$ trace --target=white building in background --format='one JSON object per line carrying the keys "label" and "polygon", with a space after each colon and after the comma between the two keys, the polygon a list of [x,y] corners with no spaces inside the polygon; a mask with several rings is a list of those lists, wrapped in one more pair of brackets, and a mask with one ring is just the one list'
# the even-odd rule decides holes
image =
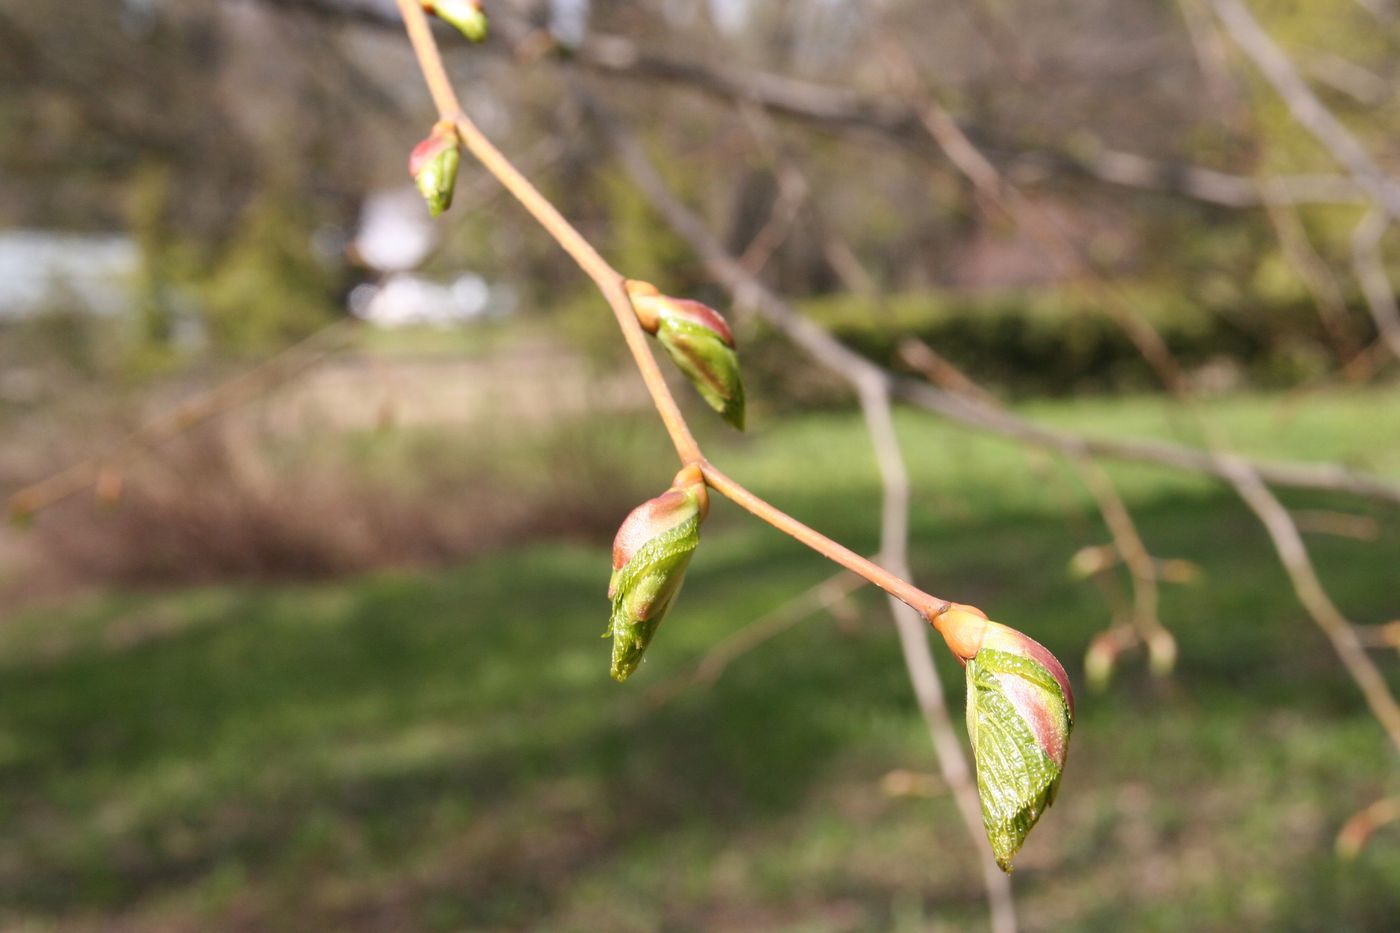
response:
{"label": "white building in background", "polygon": [[362,204],[357,228],[350,243],[350,252],[353,259],[372,270],[387,274],[406,272],[418,267],[439,244],[439,232],[423,203],[422,196],[413,185],[370,192]]}
{"label": "white building in background", "polygon": [[140,268],[140,251],[134,241],[123,235],[88,235],[36,230],[0,230],[0,323],[29,317],[51,310],[75,310],[109,316],[128,313],[133,305],[133,290]]}
{"label": "white building in background", "polygon": [[[419,325],[452,326],[513,311],[514,295],[507,287],[491,287],[481,276],[468,272],[443,282],[414,273],[438,245],[440,234],[415,188],[410,185],[372,193],[366,198],[348,251],[351,259],[381,276],[378,281],[357,286],[349,296],[349,311],[372,325],[392,328]],[[93,235],[18,229],[0,232],[0,325],[54,310],[73,310],[103,316],[127,315],[133,311],[142,258],[134,239],[121,234]],[[343,263],[343,234],[331,237],[336,245],[324,250],[326,262]],[[197,309],[192,305],[188,323],[198,321]]]}
{"label": "white building in background", "polygon": [[398,273],[387,276],[378,283],[365,283],[352,290],[348,300],[351,312],[371,325],[387,328],[422,326],[452,327],[463,323],[508,314],[513,304],[511,297],[503,288],[492,289],[479,275],[464,273],[446,284],[409,273]]}
{"label": "white building in background", "polygon": [[445,283],[414,273],[438,245],[440,227],[431,219],[419,193],[412,185],[371,193],[362,206],[358,227],[350,243],[350,255],[362,265],[383,275],[380,281],[358,285],[349,295],[349,309],[354,315],[375,326],[390,328],[426,325],[448,327],[475,320],[506,314],[513,310],[514,300],[508,289],[490,287],[485,279],[473,273],[464,273]]}

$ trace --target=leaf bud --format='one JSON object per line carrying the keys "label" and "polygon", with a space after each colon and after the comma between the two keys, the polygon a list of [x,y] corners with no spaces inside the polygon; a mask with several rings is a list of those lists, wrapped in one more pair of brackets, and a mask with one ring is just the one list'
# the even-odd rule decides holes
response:
{"label": "leaf bud", "polygon": [[409,158],[409,170],[420,192],[427,202],[431,215],[437,217],[451,205],[460,158],[458,134],[451,121],[444,120],[435,124],[430,135],[415,146]]}
{"label": "leaf bud", "polygon": [[1120,641],[1115,630],[1110,629],[1099,633],[1091,640],[1085,654],[1084,663],[1085,678],[1091,691],[1098,692],[1105,690],[1109,685],[1116,667],[1121,648]]}
{"label": "leaf bud", "polygon": [[719,313],[701,302],[663,295],[650,283],[629,280],[625,287],[642,328],[656,336],[672,360],[690,380],[705,401],[736,429],[743,430],[745,421],[745,399],[733,335],[727,323]]}
{"label": "leaf bud", "polygon": [[1104,571],[1118,563],[1120,559],[1116,549],[1107,545],[1087,546],[1074,553],[1069,564],[1069,573],[1072,578],[1081,579],[1087,578]]}
{"label": "leaf bud", "polygon": [[1165,677],[1173,671],[1178,657],[1178,647],[1175,637],[1165,628],[1157,626],[1146,639],[1150,671],[1154,676]]}
{"label": "leaf bud", "polygon": [[1006,872],[1029,832],[1055,798],[1064,767],[1075,707],[1068,678],[1060,662],[1042,645],[1018,631],[987,619],[979,609],[954,603],[931,619],[955,654],[964,662],[967,688],[967,726],[973,750],[985,829],[998,865]]}
{"label": "leaf bud", "polygon": [[699,540],[699,527],[708,512],[708,493],[699,469],[692,465],[680,470],[667,492],[638,506],[624,520],[614,540],[611,578],[608,593],[613,605],[608,633],[613,639],[611,677],[622,683],[635,671],[656,630],[680,590],[686,569]]}
{"label": "leaf bud", "polygon": [[423,0],[422,5],[425,12],[431,13],[453,26],[469,40],[476,43],[484,41],[488,31],[488,21],[482,7],[480,0]]}

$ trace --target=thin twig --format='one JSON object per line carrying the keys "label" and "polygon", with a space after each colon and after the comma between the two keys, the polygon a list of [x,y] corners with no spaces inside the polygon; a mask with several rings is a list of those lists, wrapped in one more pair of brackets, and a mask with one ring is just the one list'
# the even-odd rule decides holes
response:
{"label": "thin twig", "polygon": [[1354,359],[1361,348],[1359,338],[1350,325],[1346,299],[1339,281],[1312,243],[1298,213],[1297,205],[1286,202],[1272,202],[1266,208],[1266,214],[1282,249],[1295,273],[1313,298],[1319,316],[1336,352],[1342,360]]}
{"label": "thin twig", "polygon": [[[1133,629],[1155,655],[1168,651],[1168,660],[1159,660],[1154,666],[1160,670],[1169,667],[1174,653],[1174,640],[1161,624],[1158,612],[1159,599],[1157,563],[1148,551],[1126,505],[1112,480],[1098,462],[1086,454],[1066,454],[1065,459],[1095,500],[1099,512],[1114,541],[1114,552],[1127,566],[1133,589],[1133,604],[1130,616]],[[924,342],[915,338],[907,338],[899,344],[902,359],[940,385],[969,396],[987,405],[1000,406],[999,400],[979,386],[957,367]]]}
{"label": "thin twig", "polygon": [[1366,215],[1354,230],[1351,243],[1353,269],[1360,284],[1370,312],[1381,338],[1394,356],[1400,360],[1400,305],[1385,268],[1380,249],[1381,240],[1391,224],[1390,219],[1379,210],[1372,210]]}
{"label": "thin twig", "polygon": [[204,391],[142,425],[109,453],[81,461],[17,491],[9,498],[8,509],[12,516],[28,518],[91,487],[105,476],[116,475],[130,463],[196,425],[230,411],[302,374],[334,350],[328,344],[353,323],[344,317],[328,325],[259,364]]}
{"label": "thin twig", "polygon": [[686,687],[713,685],[733,662],[820,611],[827,609],[844,599],[866,581],[849,571],[840,571],[739,628],[712,646],[692,669],[658,683],[647,696],[652,705],[663,705],[681,693]]}
{"label": "thin twig", "polygon": [[625,280],[481,132],[461,107],[425,15],[417,0],[396,0],[422,73],[441,120],[453,122],[464,145],[514,196],[595,283],[611,307],[648,392],[683,464],[700,460],[700,450],[661,373],[627,295]]}
{"label": "thin twig", "polygon": [[[935,102],[929,100],[920,110],[928,130],[975,186],[1028,232],[1036,233],[1050,248],[1074,263],[1073,267],[1099,286],[1095,291],[1184,408],[1193,415],[1206,440],[1207,454],[1217,469],[1263,523],[1289,575],[1300,602],[1328,638],[1393,744],[1400,750],[1400,707],[1382,676],[1356,640],[1352,627],[1331,601],[1316,574],[1296,525],[1260,476],[1256,467],[1230,450],[1222,433],[1202,417],[1175,361],[1153,328],[1125,304],[1119,305],[1120,297],[1100,270],[1012,186],[1005,181]],[[908,58],[895,57],[891,60],[905,63],[904,81],[911,90],[914,83]],[[1232,4],[1237,0],[1212,0]]]}
{"label": "thin twig", "polygon": [[1299,600],[1330,641],[1336,653],[1359,688],[1372,712],[1381,724],[1395,748],[1400,752],[1400,708],[1382,674],[1365,651],[1353,627],[1328,596],[1319,579],[1301,535],[1287,511],[1252,469],[1237,457],[1224,454],[1219,456],[1237,490],[1265,527],[1284,566]]}
{"label": "thin twig", "polygon": [[453,123],[463,144],[507,189],[594,282],[609,303],[652,400],[682,463],[698,466],[708,485],[757,517],[903,601],[932,621],[951,604],[931,595],[785,513],[733,480],[705,459],[661,373],[625,289],[625,280],[481,131],[459,105],[425,14],[416,0],[396,0],[415,53],[441,120]]}
{"label": "thin twig", "polygon": [[[850,89],[742,67],[730,59],[716,65],[664,54],[623,36],[591,32],[581,45],[567,50],[556,49],[543,31],[503,13],[492,15],[509,41],[500,47],[488,41],[483,51],[517,55],[523,50],[531,61],[550,51],[567,57],[568,65],[645,84],[649,88],[661,83],[684,88],[734,104],[751,103],[773,114],[827,130],[856,131],[865,136],[874,135],[903,150],[927,158],[937,154],[918,144],[916,115],[896,102]],[[1252,178],[1193,164],[1159,160],[1133,153],[1109,150],[1080,155],[998,141],[985,147],[1009,176],[1024,173],[1039,177],[1056,174],[1088,178],[1110,185],[1177,195],[1231,208],[1257,208],[1270,199],[1288,199],[1298,203],[1353,204],[1365,202],[1366,195],[1348,176],[1331,174],[1276,177],[1265,190]],[[264,5],[377,28],[399,27],[394,17],[377,6],[322,0],[260,0]]]}
{"label": "thin twig", "polygon": [[1354,625],[1353,630],[1359,643],[1364,647],[1370,649],[1400,649],[1400,619],[1389,622],[1373,625]]}
{"label": "thin twig", "polygon": [[1376,830],[1392,822],[1400,821],[1400,797],[1388,797],[1374,802],[1351,817],[1344,823],[1336,838],[1335,845],[1338,856],[1348,859],[1358,856]]}
{"label": "thin twig", "polygon": [[1257,21],[1242,0],[1210,0],[1218,18],[1237,46],[1247,55],[1285,103],[1296,122],[1316,139],[1347,172],[1373,203],[1393,220],[1400,220],[1400,186],[1379,167],[1370,154],[1345,125],[1331,113],[1300,75],[1287,55]]}

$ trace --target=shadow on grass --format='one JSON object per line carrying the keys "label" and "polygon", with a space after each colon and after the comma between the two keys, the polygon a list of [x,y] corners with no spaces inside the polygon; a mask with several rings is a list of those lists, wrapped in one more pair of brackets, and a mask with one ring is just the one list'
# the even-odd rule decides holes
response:
{"label": "shadow on grass", "polygon": [[[0,913],[48,919],[146,910],[174,901],[179,916],[251,916],[381,927],[389,915],[413,926],[538,926],[577,904],[581,886],[612,909],[629,897],[641,900],[639,924],[695,925],[716,904],[712,864],[734,839],[758,839],[773,878],[740,884],[739,901],[798,903],[804,874],[826,877],[820,899],[854,904],[862,923],[890,924],[900,885],[850,873],[848,855],[815,868],[786,863],[832,795],[855,780],[860,790],[911,751],[929,763],[895,643],[872,600],[871,624],[851,634],[813,622],[744,658],[710,689],[689,691],[662,708],[645,707],[645,684],[690,662],[714,641],[821,578],[829,568],[769,531],[729,529],[713,535],[635,687],[606,679],[605,556],[552,546],[489,558],[450,574],[382,576],[345,586],[222,593],[189,606],[185,625],[116,649],[97,640],[41,663],[0,654],[0,818]],[[1155,762],[1166,739],[1141,728],[1144,718],[1171,716],[1189,763],[1163,769],[1158,793],[1171,797],[1216,768],[1229,772],[1239,745],[1218,722],[1255,727],[1284,708],[1303,718],[1360,722],[1360,734],[1324,751],[1310,795],[1358,748],[1377,760],[1357,770],[1353,796],[1373,788],[1385,766],[1358,696],[1296,606],[1253,520],[1222,495],[1142,503],[1135,511],[1157,554],[1188,556],[1209,569],[1203,586],[1168,591],[1163,615],[1183,643],[1176,694],[1156,702],[1129,670],[1110,704],[1080,702],[1087,761],[1074,781],[1084,791]],[[932,589],[979,602],[1045,641],[1076,672],[1085,641],[1106,622],[1102,604],[1062,569],[1080,544],[1060,516],[1007,511],[990,519],[947,522],[916,515],[917,561]],[[1366,622],[1393,606],[1394,526],[1381,546],[1318,541],[1325,576],[1344,608]],[[1309,917],[1337,909],[1363,923],[1384,904],[1385,877],[1364,875],[1326,893],[1310,889]],[[1062,857],[1084,874],[1113,870],[1114,836],[1086,832]],[[1170,908],[1170,891],[1154,902],[1085,909],[1077,922],[1088,929]],[[916,897],[975,910],[976,889],[929,875]],[[1321,859],[1314,840],[1275,867],[1279,878]],[[1030,864],[1023,892],[1049,898],[1047,875]],[[958,671],[943,658],[950,706],[961,710]],[[1265,920],[1295,908],[1287,890],[1271,901]],[[949,873],[971,878],[944,844]],[[845,511],[834,523],[870,533]],[[684,861],[683,879],[658,877]],[[938,824],[956,834],[946,805]]]}

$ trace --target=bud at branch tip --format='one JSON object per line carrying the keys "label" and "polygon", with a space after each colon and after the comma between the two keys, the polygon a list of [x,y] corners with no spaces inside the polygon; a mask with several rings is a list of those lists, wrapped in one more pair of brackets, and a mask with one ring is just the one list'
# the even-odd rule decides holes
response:
{"label": "bud at branch tip", "polygon": [[488,30],[488,21],[482,7],[480,0],[421,0],[421,5],[424,11],[434,15],[453,26],[469,40],[478,43],[485,40]]}
{"label": "bud at branch tip", "polygon": [[990,620],[979,609],[954,603],[929,618],[964,666],[967,690],[967,727],[973,750],[985,829],[998,865],[1007,872],[1031,829],[1054,800],[1063,771],[1074,714],[1074,699],[1063,666],[1044,646],[1020,632]]}

